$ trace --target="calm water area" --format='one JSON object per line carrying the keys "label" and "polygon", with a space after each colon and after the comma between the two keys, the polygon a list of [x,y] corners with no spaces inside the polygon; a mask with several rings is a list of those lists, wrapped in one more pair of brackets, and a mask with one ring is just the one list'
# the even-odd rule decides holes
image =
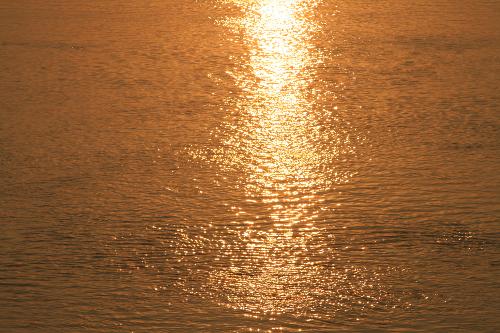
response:
{"label": "calm water area", "polygon": [[0,333],[96,332],[500,332],[500,0],[146,0],[142,1],[0,0]]}

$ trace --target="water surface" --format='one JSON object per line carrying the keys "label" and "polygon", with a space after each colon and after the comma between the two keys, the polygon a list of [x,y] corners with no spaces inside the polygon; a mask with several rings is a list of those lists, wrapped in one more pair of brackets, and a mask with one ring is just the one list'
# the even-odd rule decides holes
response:
{"label": "water surface", "polygon": [[277,331],[296,332],[378,331],[493,332],[499,329],[500,187],[500,84],[500,4],[494,1],[418,1],[232,0],[122,2],[111,0],[96,2],[26,0],[0,3],[0,249],[0,332],[226,332]]}

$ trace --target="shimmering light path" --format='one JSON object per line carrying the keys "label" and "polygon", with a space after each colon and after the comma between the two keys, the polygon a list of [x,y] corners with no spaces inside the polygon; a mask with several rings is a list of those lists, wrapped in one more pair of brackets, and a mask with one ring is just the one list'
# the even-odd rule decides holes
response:
{"label": "shimmering light path", "polygon": [[[345,305],[346,294],[367,292],[358,283],[369,283],[363,279],[350,286],[345,284],[348,279],[346,273],[328,267],[328,261],[334,258],[334,250],[330,247],[333,235],[320,223],[324,221],[324,211],[333,212],[337,206],[334,202],[335,186],[347,182],[354,170],[341,170],[334,162],[354,156],[355,147],[351,137],[355,137],[356,131],[335,119],[338,108],[333,97],[342,92],[331,91],[329,85],[317,77],[317,69],[325,55],[313,45],[313,40],[320,27],[312,18],[319,1],[288,0],[278,1],[263,1],[235,2],[243,16],[223,19],[218,23],[233,32],[242,32],[241,41],[245,46],[247,54],[230,72],[241,92],[237,98],[227,100],[226,104],[230,107],[227,119],[213,134],[221,140],[222,152],[215,151],[217,165],[221,170],[236,169],[243,175],[238,180],[239,188],[244,191],[245,199],[232,207],[236,215],[244,217],[244,227],[239,227],[238,241],[230,247],[231,265],[222,270],[211,271],[209,283],[215,290],[223,290],[229,299],[218,304],[238,309],[247,310],[251,313],[304,315],[308,313],[327,318],[334,314],[319,313],[318,309],[329,303],[334,311]],[[350,273],[364,268],[348,267]],[[256,207],[260,210],[256,213],[251,211]],[[371,295],[371,299],[378,300],[377,296]]]}

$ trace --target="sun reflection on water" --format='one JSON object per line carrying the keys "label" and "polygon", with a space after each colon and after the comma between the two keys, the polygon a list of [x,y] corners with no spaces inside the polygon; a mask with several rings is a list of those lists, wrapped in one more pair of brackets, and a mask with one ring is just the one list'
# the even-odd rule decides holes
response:
{"label": "sun reflection on water", "polygon": [[[332,302],[327,296],[328,289],[334,286],[337,293],[347,292],[345,272],[335,273],[335,282],[324,280],[325,276],[332,273],[326,262],[336,257],[331,246],[332,237],[317,224],[322,209],[326,208],[324,192],[329,191],[337,184],[348,181],[350,174],[335,169],[332,164],[341,154],[354,149],[345,128],[336,125],[331,113],[337,108],[318,104],[323,87],[316,79],[316,71],[322,60],[322,55],[312,42],[318,27],[311,18],[318,0],[274,0],[234,1],[244,15],[238,19],[228,19],[221,22],[230,29],[241,32],[249,54],[241,64],[230,73],[242,93],[232,104],[233,113],[215,135],[222,139],[218,162],[222,169],[234,168],[246,175],[243,184],[248,207],[232,207],[237,216],[247,216],[243,227],[237,228],[238,239],[226,248],[231,265],[213,270],[208,279],[208,289],[216,290],[221,305],[253,312],[271,314],[288,313],[299,315],[312,311],[323,302]],[[268,213],[263,219],[244,211],[256,204],[260,213],[263,209]]]}
{"label": "sun reflection on water", "polygon": [[209,161],[221,178],[213,181],[223,183],[224,196],[231,192],[231,199],[224,203],[233,216],[210,225],[205,236],[198,241],[214,255],[214,262],[203,282],[201,292],[194,292],[230,309],[243,310],[253,315],[274,315],[283,314],[321,318],[331,318],[336,311],[347,310],[355,301],[358,307],[374,306],[377,300],[383,298],[384,288],[378,288],[379,274],[360,265],[352,265],[349,260],[343,260],[330,225],[324,220],[338,207],[336,187],[349,181],[354,173],[344,162],[355,154],[354,129],[337,114],[335,85],[319,78],[318,72],[323,64],[325,53],[313,43],[315,36],[320,29],[314,18],[315,9],[321,0],[258,0],[250,1],[224,0],[228,4],[237,6],[241,15],[217,21],[236,36],[234,43],[245,48],[233,68],[226,72],[238,88],[239,94],[228,94],[225,104],[226,118],[212,133],[212,150],[205,154],[192,151],[192,155]]}

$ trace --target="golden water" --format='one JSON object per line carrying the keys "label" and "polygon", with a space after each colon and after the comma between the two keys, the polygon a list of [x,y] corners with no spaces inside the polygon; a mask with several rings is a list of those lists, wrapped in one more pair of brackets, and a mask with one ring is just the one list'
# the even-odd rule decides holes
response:
{"label": "golden water", "polygon": [[500,56],[500,4],[493,1],[427,1],[225,0],[122,2],[110,0],[95,2],[25,0],[0,3],[0,249],[0,332],[196,332],[479,331],[492,332],[500,329],[499,314],[500,149],[499,98]]}

